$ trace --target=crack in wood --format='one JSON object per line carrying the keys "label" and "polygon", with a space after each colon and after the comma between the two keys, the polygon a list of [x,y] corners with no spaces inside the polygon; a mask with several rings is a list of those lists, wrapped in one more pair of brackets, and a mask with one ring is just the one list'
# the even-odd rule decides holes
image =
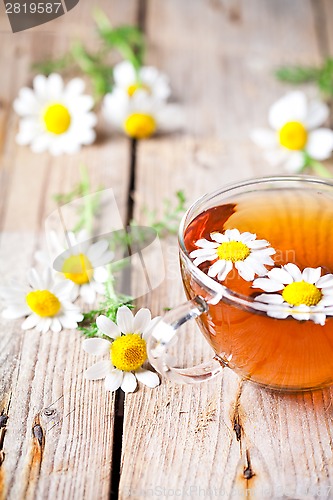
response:
{"label": "crack in wood", "polygon": [[241,409],[240,400],[242,392],[243,386],[243,381],[241,381],[239,387],[233,409],[233,413],[231,419],[236,438],[240,445],[240,453],[242,453],[242,443],[243,429],[241,417]]}
{"label": "crack in wood", "polygon": [[[5,474],[4,469],[2,466],[6,457],[3,449],[4,447],[4,442],[9,416],[8,417],[10,404],[11,403],[12,393],[11,393],[2,400],[0,404],[1,411],[0,418],[0,500],[4,499],[6,497],[5,486]],[[8,396],[8,401],[5,400]]]}
{"label": "crack in wood", "polygon": [[251,462],[249,450],[247,448],[246,453],[246,459],[247,465],[244,469],[243,474],[244,477],[247,481],[248,482],[251,478],[255,476],[255,473],[253,472]]}
{"label": "crack in wood", "polygon": [[22,498],[32,497],[31,498],[35,496],[36,486],[40,475],[45,445],[45,434],[40,421],[40,412],[34,418],[31,430],[32,434],[32,438],[30,450],[28,452],[29,459],[24,476],[25,480],[25,490]]}

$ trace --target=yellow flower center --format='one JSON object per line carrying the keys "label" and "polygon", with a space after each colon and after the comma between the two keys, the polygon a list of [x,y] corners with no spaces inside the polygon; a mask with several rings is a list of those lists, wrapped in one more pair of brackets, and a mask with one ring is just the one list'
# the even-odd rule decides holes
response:
{"label": "yellow flower center", "polygon": [[235,241],[231,241],[229,242],[224,242],[218,247],[216,251],[219,259],[227,260],[232,262],[243,261],[250,255],[250,250],[247,245],[241,242]]}
{"label": "yellow flower center", "polygon": [[47,131],[58,135],[62,134],[66,132],[70,126],[71,122],[71,116],[68,110],[64,105],[57,103],[48,106],[44,112],[43,117],[45,127]]}
{"label": "yellow flower center", "polygon": [[137,334],[127,334],[119,337],[112,342],[110,353],[111,360],[113,364],[117,369],[128,372],[136,370],[141,367],[147,358],[146,347],[146,341]]}
{"label": "yellow flower center", "polygon": [[127,117],[124,123],[124,129],[127,135],[133,138],[138,139],[143,139],[148,138],[153,135],[156,130],[157,126],[154,117],[148,114],[142,113],[133,113]]}
{"label": "yellow flower center", "polygon": [[318,304],[322,297],[322,292],[313,284],[312,284],[303,281],[299,282],[294,282],[286,286],[282,292],[282,296],[286,302],[287,302],[291,305],[296,306],[304,305],[309,306],[313,306]]}
{"label": "yellow flower center", "polygon": [[280,130],[278,134],[280,144],[285,147],[291,150],[302,150],[305,146],[307,142],[307,131],[305,127],[304,127],[302,123],[295,121],[287,122]]}
{"label": "yellow flower center", "polygon": [[42,317],[50,317],[54,316],[59,312],[61,305],[59,300],[54,294],[47,290],[37,290],[31,292],[27,294],[26,299],[27,304],[32,311],[38,315]]}
{"label": "yellow flower center", "polygon": [[62,271],[67,279],[68,279],[79,285],[87,283],[91,280],[93,273],[92,265],[90,261],[86,255],[80,253],[80,254],[69,256],[64,262],[62,267]]}
{"label": "yellow flower center", "polygon": [[150,88],[145,84],[138,82],[136,83],[131,85],[127,87],[127,92],[130,97],[132,97],[137,90],[143,90],[149,93],[150,93]]}

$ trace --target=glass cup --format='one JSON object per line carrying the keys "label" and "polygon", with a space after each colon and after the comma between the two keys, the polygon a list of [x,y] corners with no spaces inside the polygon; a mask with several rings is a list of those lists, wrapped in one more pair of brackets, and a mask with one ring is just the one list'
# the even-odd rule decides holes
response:
{"label": "glass cup", "polygon": [[[268,388],[286,391],[302,391],[322,388],[333,383],[333,303],[308,307],[305,314],[303,304],[270,304],[256,297],[264,291],[256,289],[252,283],[244,284],[252,289],[245,295],[223,281],[208,276],[201,266],[194,265],[186,240],[189,226],[201,216],[201,221],[212,208],[222,206],[235,207],[231,217],[222,223],[219,232],[233,228],[239,212],[240,230],[256,233],[258,238],[267,239],[277,251],[273,257],[275,267],[280,268],[290,262],[297,265],[302,272],[306,268],[321,268],[323,275],[333,271],[333,259],[330,255],[330,223],[333,219],[333,183],[327,180],[302,176],[284,176],[255,179],[232,185],[206,195],[199,199],[188,209],[180,225],[178,238],[182,279],[188,301],[168,312],[155,327],[148,341],[148,359],[159,373],[171,380],[180,383],[193,383],[205,381],[221,373],[224,367],[229,367],[242,377]],[[195,367],[179,368],[174,366],[169,351],[177,339],[178,329],[190,319],[196,319],[200,329],[215,353],[214,359]],[[309,242],[305,249],[305,236]],[[268,272],[273,266],[266,266]]]}

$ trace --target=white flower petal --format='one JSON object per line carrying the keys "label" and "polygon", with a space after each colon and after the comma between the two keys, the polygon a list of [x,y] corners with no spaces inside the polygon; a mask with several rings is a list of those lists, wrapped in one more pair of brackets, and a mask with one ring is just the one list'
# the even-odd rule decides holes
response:
{"label": "white flower petal", "polygon": [[7,319],[16,319],[21,318],[32,312],[28,306],[26,306],[22,305],[22,306],[10,304],[7,308],[5,308],[2,313],[2,316]]}
{"label": "white flower petal", "polygon": [[290,273],[286,270],[282,268],[272,268],[268,273],[268,277],[273,280],[277,282],[281,283],[285,285],[290,284],[293,282],[293,278]]}
{"label": "white flower petal", "polygon": [[[214,232],[210,234],[211,239],[221,244],[221,243],[229,241],[229,239],[227,236],[217,232]],[[213,248],[217,248],[217,245],[213,244],[212,246]],[[198,240],[201,241],[207,241],[205,240]],[[207,242],[210,243],[212,242]]]}
{"label": "white flower petal", "polygon": [[283,268],[292,276],[293,280],[297,282],[302,280],[302,274],[298,266],[292,263],[289,263],[283,266]]}
{"label": "white flower petal", "polygon": [[151,313],[149,309],[145,308],[141,308],[135,315],[134,319],[133,328],[133,333],[143,333],[150,323],[151,321]]}
{"label": "white flower petal", "polygon": [[83,340],[82,345],[83,350],[89,354],[96,355],[103,355],[109,352],[110,351],[110,347],[111,345],[109,341],[104,339],[98,338],[90,338]]}
{"label": "white flower petal", "polygon": [[236,229],[228,229],[225,231],[225,235],[229,240],[230,241],[240,241],[240,234],[239,230],[235,228]]}
{"label": "white flower petal", "polygon": [[217,275],[225,270],[226,266],[226,261],[221,259],[219,259],[209,268],[208,272],[208,276],[212,277],[216,277]]}
{"label": "white flower petal", "polygon": [[300,306],[296,308],[298,309],[296,310],[291,312],[291,316],[295,319],[299,321],[308,320],[310,319],[310,308],[305,306],[304,305],[304,310],[302,310],[302,306]]}
{"label": "white flower petal", "polygon": [[255,272],[254,271],[252,267],[245,261],[240,261],[235,263],[235,266],[238,271],[239,275],[246,281],[253,281]]}
{"label": "white flower petal", "polygon": [[117,314],[117,323],[121,331],[122,332],[126,334],[127,333],[133,333],[134,329],[134,319],[133,314],[130,309],[126,306],[122,306],[118,309]]}
{"label": "white flower petal", "polygon": [[[195,244],[199,247],[201,248],[216,249],[219,245],[218,243],[212,242],[205,239],[198,239]],[[218,233],[212,233],[211,237],[214,239],[218,238],[222,240],[218,235]],[[223,242],[224,241],[228,241],[228,238],[223,238]]]}
{"label": "white flower petal", "polygon": [[60,97],[63,91],[64,84],[63,81],[62,77],[58,74],[54,73],[51,73],[47,79],[48,95],[50,99],[50,100],[55,99]]}
{"label": "white flower petal", "polygon": [[266,313],[269,317],[272,317],[276,319],[286,319],[290,314],[290,312],[286,309],[287,310],[280,309],[282,310],[271,310]]}
{"label": "white flower petal", "polygon": [[[111,361],[109,360],[101,360],[90,367],[85,371],[84,375],[86,379],[91,380],[98,380],[103,379],[111,372],[112,368]],[[88,340],[92,340],[90,339],[85,339]]]}
{"label": "white flower petal", "polygon": [[61,331],[62,330],[62,326],[58,318],[57,319],[56,317],[52,319],[51,325],[50,329],[51,327],[52,332],[57,333]]}
{"label": "white flower petal", "polygon": [[99,266],[94,270],[94,274],[93,276],[95,281],[99,283],[104,283],[107,281],[108,277],[108,272],[107,268],[103,266]]}
{"label": "white flower petal", "polygon": [[65,92],[66,98],[76,97],[77,96],[83,93],[85,88],[85,83],[83,79],[79,78],[73,78],[66,86]]}
{"label": "white flower petal", "polygon": [[110,319],[103,315],[101,315],[97,317],[96,322],[97,326],[102,333],[111,338],[114,339],[118,338],[121,334],[121,332],[118,326]]}
{"label": "white flower petal", "polygon": [[29,270],[28,274],[28,278],[29,282],[32,287],[33,288],[38,290],[39,289],[45,289],[44,284],[41,277],[36,270],[36,269],[33,268]]}
{"label": "white flower petal", "polygon": [[214,254],[213,256],[209,255],[210,256],[205,255],[201,257],[197,257],[193,262],[194,265],[197,266],[198,266],[204,262],[207,261],[215,260],[217,256]]}
{"label": "white flower petal", "polygon": [[333,274],[327,274],[322,276],[321,276],[316,283],[316,287],[317,286],[324,289],[326,288],[333,287]]}
{"label": "white flower petal", "polygon": [[99,258],[102,254],[108,250],[109,244],[107,240],[99,240],[91,245],[88,250],[87,252],[87,256],[91,261],[94,265],[93,261]]}
{"label": "white flower petal", "polygon": [[121,388],[125,393],[134,392],[137,386],[137,382],[136,378],[133,373],[129,372],[126,372],[125,371],[123,380],[121,384]]}
{"label": "white flower petal", "polygon": [[313,100],[308,103],[307,115],[304,123],[305,123],[307,129],[313,129],[318,127],[324,123],[327,119],[329,115],[329,109],[327,105],[323,102],[318,100]]}
{"label": "white flower petal", "polygon": [[260,129],[256,129],[251,132],[250,136],[252,140],[258,147],[263,148],[274,148],[277,144],[277,137],[276,133],[272,131],[273,130],[258,128]]}
{"label": "white flower petal", "polygon": [[321,267],[317,267],[319,268],[305,268],[302,273],[302,279],[306,282],[313,284],[317,282],[319,279],[321,275]]}
{"label": "white flower petal", "polygon": [[112,392],[117,390],[121,385],[123,381],[124,376],[123,372],[117,369],[113,369],[111,372],[106,375],[105,380],[105,389],[108,391]]}
{"label": "white flower petal", "polygon": [[300,91],[294,91],[287,94],[274,103],[269,112],[269,123],[273,129],[278,130],[286,123],[292,121],[296,121],[304,123],[307,116],[307,102],[306,97],[304,93]]}
{"label": "white flower petal", "polygon": [[274,292],[279,291],[284,289],[284,285],[280,282],[273,280],[269,278],[258,278],[253,281],[252,287],[255,288],[259,288],[267,292]]}
{"label": "white flower petal", "polygon": [[291,174],[300,172],[305,165],[305,157],[303,152],[301,151],[290,151],[290,153],[286,159],[284,163],[285,170],[289,173]]}
{"label": "white flower petal", "polygon": [[28,316],[22,324],[21,326],[23,330],[28,330],[34,328],[38,323],[40,318],[35,314],[30,314],[32,315]]}
{"label": "white flower petal", "polygon": [[282,296],[282,295],[271,293],[273,294],[261,294],[257,296],[256,296],[254,300],[270,304],[283,304],[284,300]]}
{"label": "white flower petal", "polygon": [[324,160],[330,157],[333,149],[333,131],[329,129],[322,128],[317,130],[313,131],[309,134],[308,141],[306,146],[306,150],[310,157],[319,160]]}
{"label": "white flower petal", "polygon": [[333,306],[333,295],[323,295],[322,299],[320,301],[317,305],[319,307],[326,306]]}
{"label": "white flower petal", "polygon": [[314,323],[318,324],[322,326],[324,326],[325,325],[326,317],[325,313],[316,313],[312,315],[311,319],[313,319]]}
{"label": "white flower petal", "polygon": [[86,304],[92,304],[95,302],[96,298],[96,293],[92,285],[90,284],[82,284],[80,288],[80,295],[83,300]]}
{"label": "white flower petal", "polygon": [[83,315],[79,315],[79,317],[82,319],[77,320],[72,317],[68,315],[62,315],[64,316],[59,316],[58,318],[64,328],[69,329],[73,329],[77,328],[78,324],[78,321],[82,321],[83,317]]}
{"label": "white flower petal", "polygon": [[161,320],[163,318],[160,316],[156,316],[158,317],[153,318],[149,324],[147,326],[142,333],[142,338],[147,341],[148,338],[155,327]]}
{"label": "white flower petal", "polygon": [[114,66],[113,71],[113,75],[116,86],[120,86],[125,87],[127,92],[127,87],[135,83],[137,79],[134,67],[129,61],[122,61]]}
{"label": "white flower petal", "polygon": [[224,269],[221,269],[218,274],[217,276],[218,280],[223,281],[224,281],[227,276],[232,269],[233,267],[233,265],[231,261],[224,261],[225,263]]}
{"label": "white flower petal", "polygon": [[249,241],[246,243],[249,248],[252,249],[265,249],[270,244],[265,240],[258,240],[254,239],[256,240]]}
{"label": "white flower petal", "polygon": [[160,380],[157,374],[149,370],[144,369],[140,368],[135,373],[136,377],[139,381],[145,385],[150,388],[154,388],[159,385],[160,381]]}

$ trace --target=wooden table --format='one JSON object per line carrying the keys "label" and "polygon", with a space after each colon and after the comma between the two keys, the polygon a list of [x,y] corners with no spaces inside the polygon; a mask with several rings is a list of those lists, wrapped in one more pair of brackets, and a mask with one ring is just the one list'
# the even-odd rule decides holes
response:
{"label": "wooden table", "polygon": [[[177,189],[185,189],[189,204],[202,194],[232,181],[278,172],[263,161],[261,154],[248,138],[251,128],[265,125],[269,105],[290,88],[276,81],[272,73],[277,66],[290,63],[316,64],[333,51],[333,3],[329,0],[94,0],[82,1],[67,15],[41,27],[13,35],[1,6],[0,145],[1,163],[0,225],[1,229],[0,264],[2,281],[23,277],[43,236],[43,220],[55,207],[52,194],[70,189],[78,180],[80,162],[87,165],[94,186],[113,187],[125,222],[133,195],[135,218],[144,224],[143,205],[161,211],[161,199],[172,196]],[[13,500],[30,499],[102,499],[119,497],[123,499],[174,498],[333,498],[333,424],[332,389],[310,393],[287,396],[259,389],[226,369],[220,378],[198,386],[178,386],[164,381],[155,390],[143,389],[125,397],[104,392],[103,382],[85,382],[83,372],[92,361],[81,349],[82,336],[77,331],[43,334],[34,331],[22,332],[19,321],[2,321],[0,337],[1,379],[0,480],[2,496]],[[73,37],[80,36],[89,44],[95,40],[91,10],[95,3],[105,9],[114,25],[125,23],[139,24],[146,33],[149,47],[147,61],[158,66],[170,75],[175,97],[184,107],[187,119],[185,131],[140,142],[133,157],[131,141],[119,135],[111,135],[105,124],[99,127],[99,141],[74,156],[53,158],[46,154],[35,155],[28,149],[14,144],[18,120],[12,110],[12,103],[21,87],[32,82],[31,63],[49,55],[55,57],[64,52]],[[184,295],[178,270],[173,267],[160,287],[137,303],[152,308],[154,316],[183,301]],[[191,324],[178,344],[184,365],[196,363],[210,356],[210,350]],[[166,264],[175,265],[177,249],[175,237],[163,241]],[[141,284],[133,274],[132,292],[139,296]]]}

